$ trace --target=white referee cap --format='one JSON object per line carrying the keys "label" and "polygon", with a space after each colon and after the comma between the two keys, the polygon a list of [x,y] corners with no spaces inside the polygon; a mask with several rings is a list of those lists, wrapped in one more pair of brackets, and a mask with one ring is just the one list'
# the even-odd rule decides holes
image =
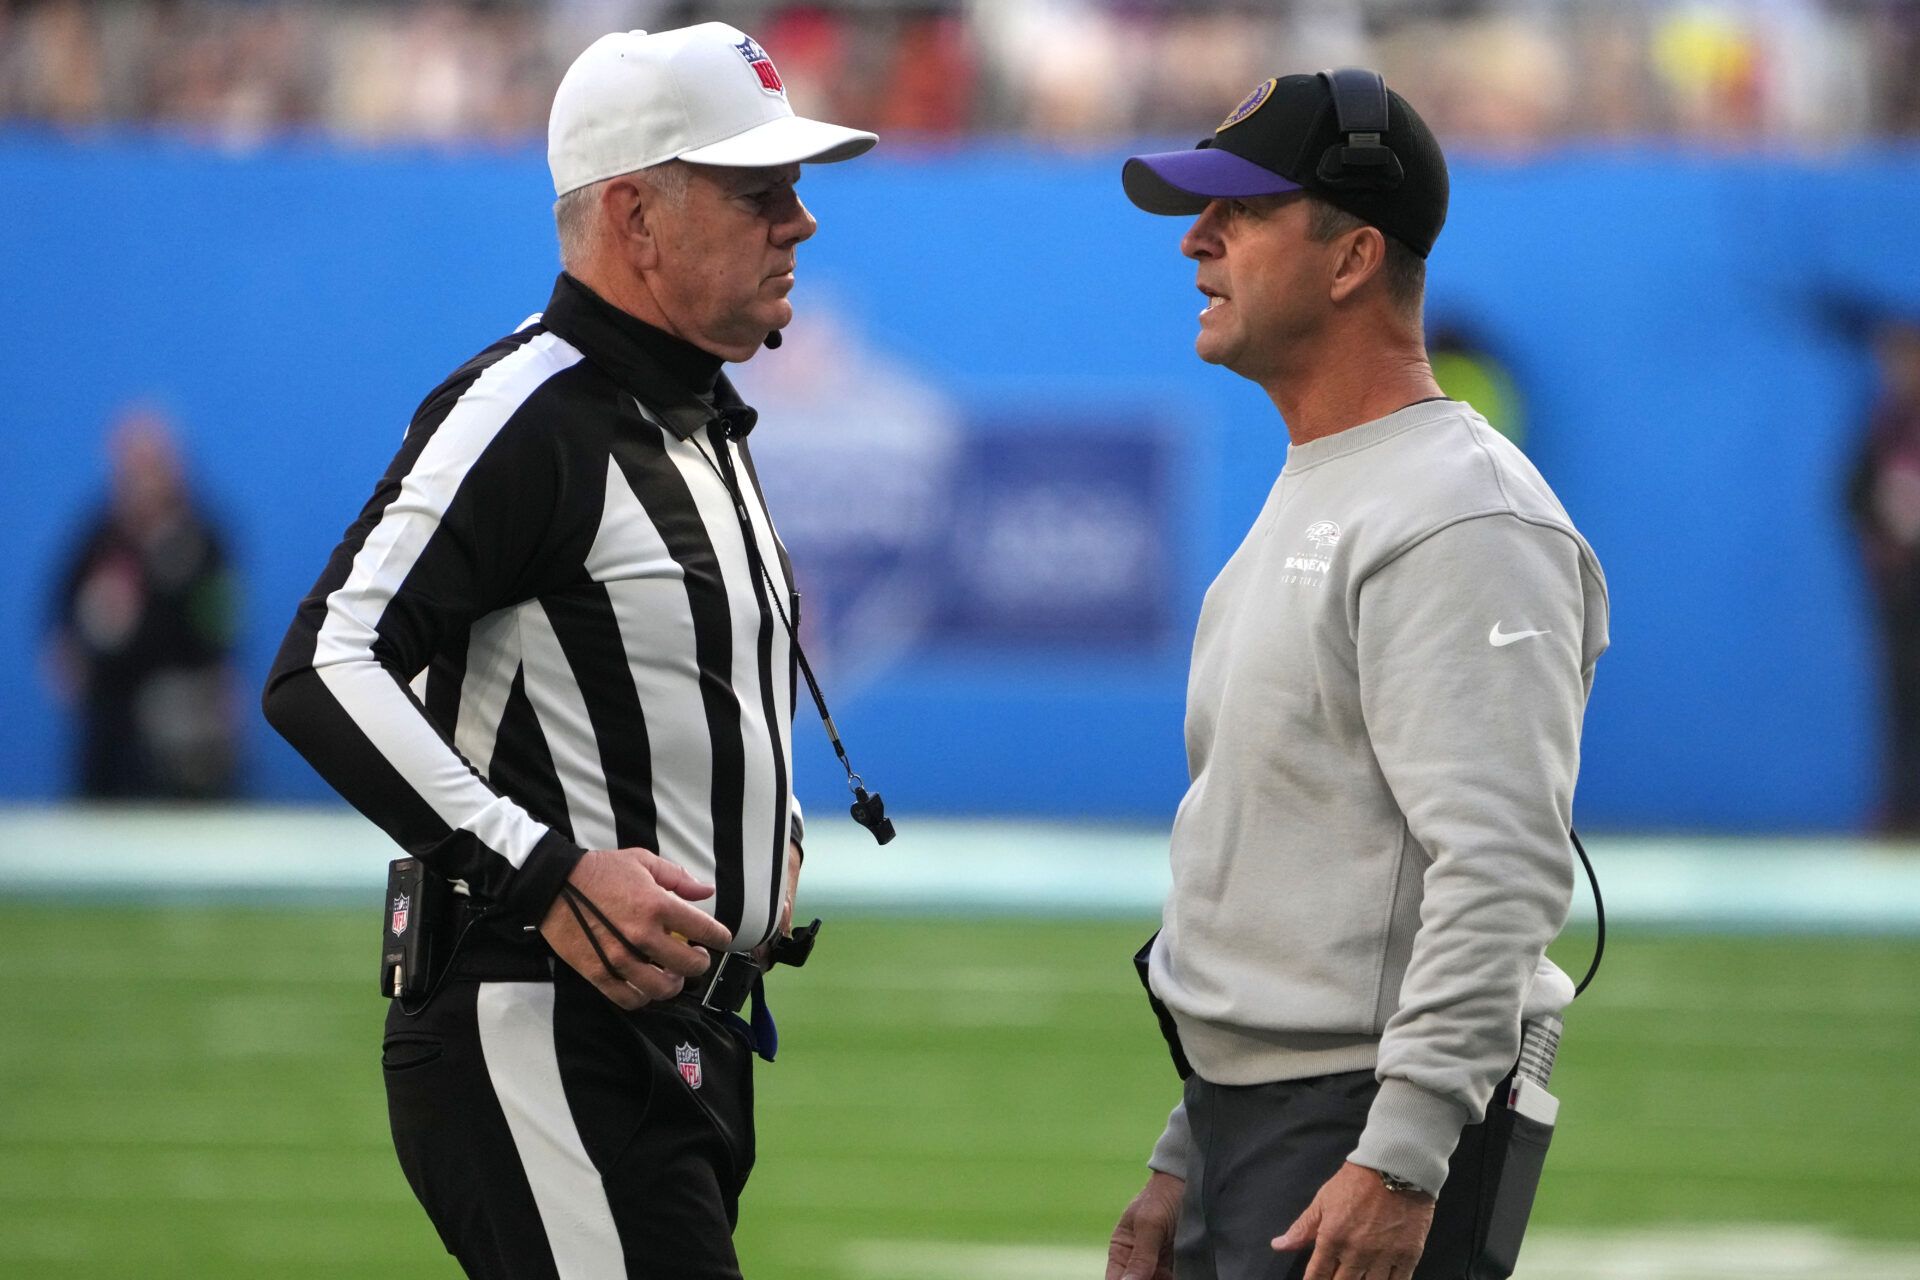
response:
{"label": "white referee cap", "polygon": [[750,167],[847,160],[874,146],[877,135],[794,115],[775,64],[757,42],[729,24],[708,22],[663,32],[632,31],[601,36],[572,63],[557,89],[550,117],[548,157],[557,196],[598,181],[674,159],[719,166]]}

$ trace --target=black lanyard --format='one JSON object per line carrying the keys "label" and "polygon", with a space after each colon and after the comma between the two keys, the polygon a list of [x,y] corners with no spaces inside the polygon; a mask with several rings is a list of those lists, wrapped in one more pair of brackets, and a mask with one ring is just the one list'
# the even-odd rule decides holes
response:
{"label": "black lanyard", "polygon": [[803,649],[798,632],[782,602],[781,594],[760,553],[756,536],[731,457],[732,423],[721,419],[721,441],[711,455],[694,436],[688,438],[725,487],[734,506],[749,560],[784,626],[834,752],[847,775],[848,784],[854,798],[849,811],[854,820],[872,834],[878,844],[885,845],[895,837],[894,823],[885,816],[883,796],[865,789],[861,776],[853,769],[818,682]]}

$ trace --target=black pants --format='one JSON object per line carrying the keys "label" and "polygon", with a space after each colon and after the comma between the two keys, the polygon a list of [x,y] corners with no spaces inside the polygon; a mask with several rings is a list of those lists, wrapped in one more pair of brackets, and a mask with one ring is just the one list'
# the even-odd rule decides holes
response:
{"label": "black pants", "polygon": [[740,1280],[732,1239],[738,1200],[754,1161],[751,1052],[730,1030],[695,1009],[672,1003],[624,1013],[565,966],[552,982],[449,981],[424,1012],[408,1018],[396,1004],[389,1013],[382,1055],[393,1138],[402,1168],[446,1247],[471,1277],[498,1280],[638,1280],[642,1277]]}
{"label": "black pants", "polygon": [[[1221,1086],[1191,1075],[1186,1083],[1185,1102],[1193,1137],[1193,1150],[1175,1242],[1176,1280],[1297,1280],[1305,1274],[1311,1251],[1279,1255],[1269,1243],[1289,1227],[1356,1146],[1378,1086],[1371,1070],[1253,1086]],[[1415,1273],[1415,1280],[1458,1280],[1466,1275],[1466,1254],[1472,1241],[1434,1235]],[[1459,1180],[1477,1178],[1481,1165],[1476,1153],[1483,1126],[1469,1126],[1449,1173],[1447,1195],[1473,1198],[1479,1188],[1456,1185]]]}

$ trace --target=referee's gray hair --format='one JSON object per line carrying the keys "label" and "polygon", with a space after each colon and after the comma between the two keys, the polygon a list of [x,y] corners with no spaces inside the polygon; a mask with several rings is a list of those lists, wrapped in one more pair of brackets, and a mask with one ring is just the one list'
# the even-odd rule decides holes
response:
{"label": "referee's gray hair", "polygon": [[553,209],[562,265],[570,269],[581,262],[590,248],[595,228],[593,213],[597,207],[599,196],[606,184],[622,177],[640,179],[667,203],[677,205],[683,201],[688,188],[689,172],[685,164],[677,160],[669,160],[640,170],[588,184],[563,194],[555,201]]}

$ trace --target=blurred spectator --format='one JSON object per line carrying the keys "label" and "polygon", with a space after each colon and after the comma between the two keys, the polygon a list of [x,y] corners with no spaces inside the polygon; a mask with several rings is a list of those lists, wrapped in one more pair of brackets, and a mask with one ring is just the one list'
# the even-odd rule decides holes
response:
{"label": "blurred spectator", "polygon": [[601,32],[725,18],[784,51],[781,70],[799,107],[916,139],[1003,132],[1072,143],[1146,134],[1187,137],[1212,126],[1217,105],[1267,73],[1347,63],[1372,65],[1421,102],[1443,138],[1503,148],[1536,146],[1560,138],[1679,136],[1719,142],[1820,144],[1836,137],[1920,133],[1920,4],[1912,0],[1468,0],[846,0],[367,0],[340,6],[308,0],[0,0],[0,118],[75,126],[139,121],[244,142],[274,131],[317,126],[350,138],[529,142],[542,134],[547,103],[572,50]]}
{"label": "blurred spectator", "polygon": [[1462,323],[1443,321],[1434,324],[1427,340],[1429,359],[1434,377],[1448,397],[1469,403],[1488,423],[1519,448],[1526,448],[1526,426],[1524,406],[1516,381],[1506,363]]}
{"label": "blurred spectator", "polygon": [[1653,38],[1654,63],[1676,109],[1678,122],[1685,131],[1698,134],[1739,136],[1753,132],[1762,121],[1762,85],[1768,66],[1756,33],[1744,17],[1723,6],[1702,4],[1677,7],[1659,22]]}
{"label": "blurred spectator", "polygon": [[191,498],[172,429],[157,411],[136,406],[122,414],[109,436],[111,483],[104,509],[86,521],[57,585],[48,665],[58,691],[80,711],[75,791],[85,798],[221,798],[233,795],[236,781],[236,718],[230,664],[236,592],[219,536]]}
{"label": "blurred spectator", "polygon": [[0,0],[0,108],[7,116],[42,119],[54,122],[82,122],[101,118],[105,111],[103,50],[86,6],[79,0],[65,0],[22,8],[19,12]]}
{"label": "blurred spectator", "polygon": [[1875,63],[1906,68],[1906,74],[1876,77],[1869,90],[1877,96],[1869,107],[1870,117],[1879,122],[1884,132],[1900,135],[1920,134],[1920,52],[1920,6],[1909,0],[1877,0],[1869,5],[1861,39],[1876,52]]}
{"label": "blurred spectator", "polygon": [[1867,443],[1854,474],[1850,503],[1861,535],[1871,582],[1878,598],[1884,650],[1888,728],[1883,821],[1888,831],[1908,835],[1920,834],[1920,323],[1895,323],[1884,329],[1879,344],[1882,378],[1881,394],[1869,418]]}

